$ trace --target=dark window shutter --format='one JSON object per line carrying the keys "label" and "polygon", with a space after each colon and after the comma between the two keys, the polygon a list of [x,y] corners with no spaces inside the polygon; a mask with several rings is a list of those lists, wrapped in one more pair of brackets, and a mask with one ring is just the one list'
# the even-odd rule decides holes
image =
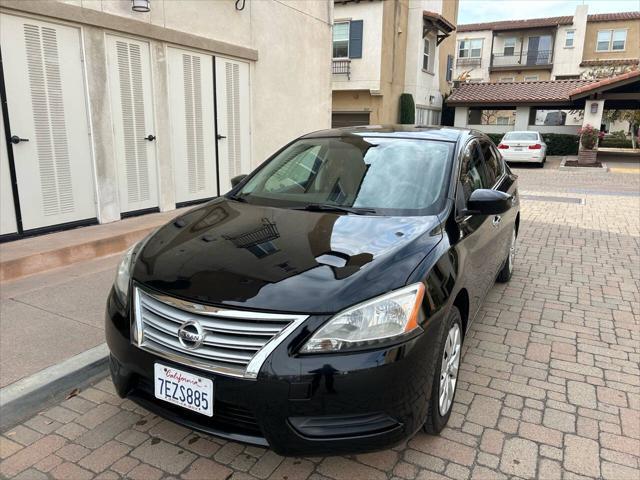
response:
{"label": "dark window shutter", "polygon": [[453,60],[453,56],[451,55],[447,55],[447,66],[446,77],[446,81],[452,81],[452,76]]}
{"label": "dark window shutter", "polygon": [[349,58],[362,58],[362,51],[363,29],[363,20],[350,21],[349,42]]}

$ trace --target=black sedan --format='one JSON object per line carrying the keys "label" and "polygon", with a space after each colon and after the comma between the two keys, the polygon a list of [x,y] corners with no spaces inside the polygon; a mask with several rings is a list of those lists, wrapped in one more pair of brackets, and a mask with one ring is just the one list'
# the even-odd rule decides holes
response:
{"label": "black sedan", "polygon": [[520,215],[516,179],[488,137],[476,131],[447,128],[369,127],[319,131],[305,136],[285,146],[248,176],[236,177],[231,192],[179,216],[130,249],[123,258],[107,303],[106,333],[111,355],[111,374],[118,393],[156,413],[197,430],[235,440],[267,446],[284,455],[353,453],[382,449],[398,443],[422,429],[436,435],[449,419],[455,395],[464,337],[493,281],[507,282],[512,275]]}

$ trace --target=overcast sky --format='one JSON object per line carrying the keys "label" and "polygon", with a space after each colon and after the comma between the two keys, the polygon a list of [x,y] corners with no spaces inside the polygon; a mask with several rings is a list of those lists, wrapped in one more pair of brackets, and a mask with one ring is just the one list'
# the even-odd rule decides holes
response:
{"label": "overcast sky", "polygon": [[586,3],[589,7],[589,13],[604,13],[626,11],[640,11],[640,0],[460,0],[458,24],[474,23],[501,20],[520,19],[572,15],[575,11],[576,5]]}

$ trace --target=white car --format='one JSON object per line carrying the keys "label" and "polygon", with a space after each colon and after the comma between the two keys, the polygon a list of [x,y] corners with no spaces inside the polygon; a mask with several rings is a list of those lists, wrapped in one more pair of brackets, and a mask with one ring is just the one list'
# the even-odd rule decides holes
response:
{"label": "white car", "polygon": [[506,133],[499,144],[498,148],[506,162],[529,162],[538,163],[541,168],[546,160],[547,146],[539,132],[533,131],[512,131]]}

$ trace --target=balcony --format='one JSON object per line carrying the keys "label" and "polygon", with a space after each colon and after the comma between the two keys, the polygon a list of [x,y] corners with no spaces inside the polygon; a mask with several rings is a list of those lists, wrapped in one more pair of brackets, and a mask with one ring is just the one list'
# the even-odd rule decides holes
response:
{"label": "balcony", "polygon": [[348,80],[350,80],[350,73],[351,59],[334,59],[332,63],[332,71],[333,75],[346,75]]}
{"label": "balcony", "polygon": [[481,57],[476,57],[474,58],[457,58],[456,62],[456,66],[461,67],[480,67],[482,62],[481,61]]}
{"label": "balcony", "polygon": [[503,70],[511,70],[515,69],[522,70],[543,70],[545,69],[552,70],[553,50],[528,50],[530,51],[517,52],[511,55],[507,55],[503,53],[492,53],[490,70],[494,71]]}

